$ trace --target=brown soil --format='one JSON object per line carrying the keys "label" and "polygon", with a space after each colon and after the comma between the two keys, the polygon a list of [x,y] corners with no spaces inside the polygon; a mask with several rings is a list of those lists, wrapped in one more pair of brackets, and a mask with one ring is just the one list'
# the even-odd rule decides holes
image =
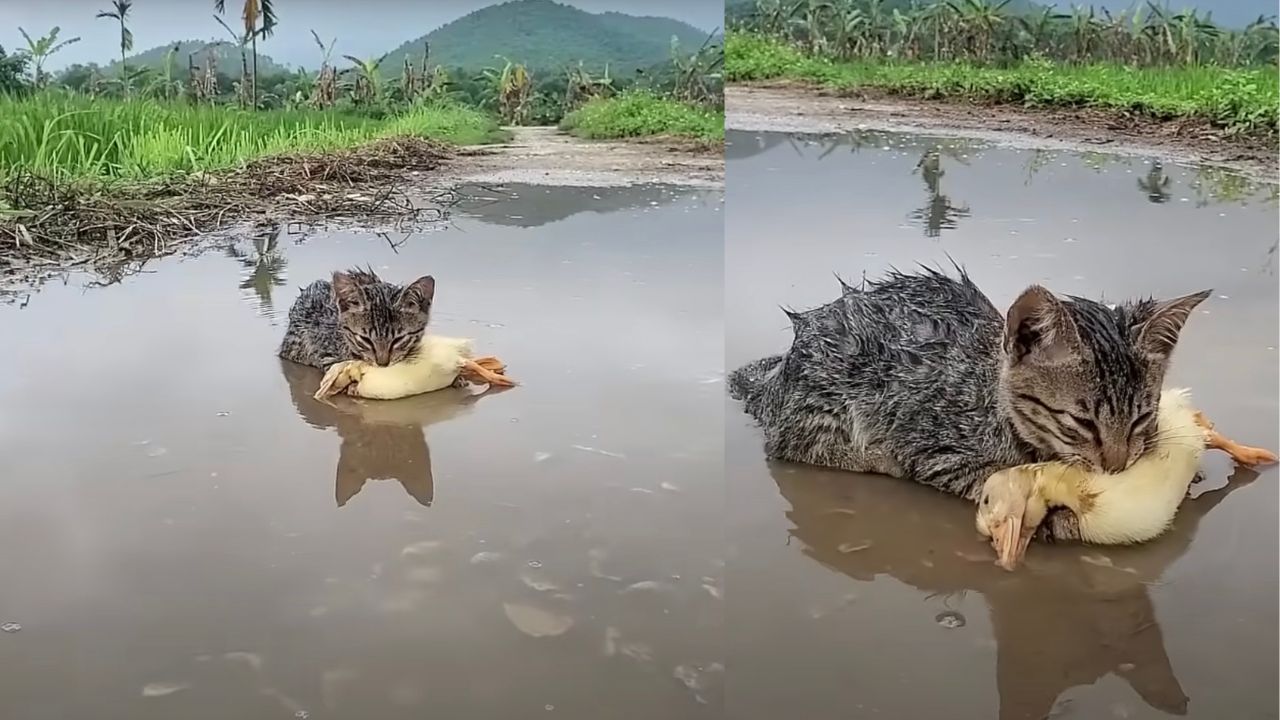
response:
{"label": "brown soil", "polygon": [[1088,108],[1042,109],[1003,105],[981,105],[967,102],[911,99],[870,90],[842,92],[794,82],[736,85],[726,89],[727,127],[736,130],[826,133],[859,129],[908,131],[965,136],[1021,147],[1056,147],[1068,149],[1166,157],[1176,162],[1224,166],[1271,183],[1277,181],[1277,150],[1275,138],[1228,136],[1204,122],[1191,120],[1163,121]]}

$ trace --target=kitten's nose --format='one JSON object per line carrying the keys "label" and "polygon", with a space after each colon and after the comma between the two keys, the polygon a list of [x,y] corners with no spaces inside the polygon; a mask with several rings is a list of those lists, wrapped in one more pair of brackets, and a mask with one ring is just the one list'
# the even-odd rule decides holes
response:
{"label": "kitten's nose", "polygon": [[1116,473],[1126,469],[1128,462],[1128,451],[1127,447],[1115,447],[1113,448],[1104,448],[1102,453],[1101,464],[1104,471],[1108,473]]}
{"label": "kitten's nose", "polygon": [[387,367],[390,363],[390,348],[375,348],[375,360],[377,365],[381,367]]}

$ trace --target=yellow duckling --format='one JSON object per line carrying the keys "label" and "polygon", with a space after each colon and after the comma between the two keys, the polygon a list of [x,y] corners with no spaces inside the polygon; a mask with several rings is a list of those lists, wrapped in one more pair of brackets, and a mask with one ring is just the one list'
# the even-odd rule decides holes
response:
{"label": "yellow duckling", "polygon": [[1134,544],[1153,539],[1168,529],[1196,474],[1205,448],[1224,450],[1240,464],[1251,465],[1276,462],[1276,456],[1266,450],[1239,445],[1216,432],[1213,425],[1192,405],[1188,389],[1164,390],[1159,402],[1157,445],[1126,470],[1108,475],[1082,467],[1055,462],[1022,465],[993,474],[985,483],[976,519],[977,531],[991,539],[998,556],[997,564],[1012,571],[1025,555],[1033,533],[1051,508],[1067,507],[1077,516],[1082,541],[1098,544]]}
{"label": "yellow duckling", "polygon": [[340,393],[368,399],[392,400],[448,388],[460,381],[502,387],[511,387],[515,383],[505,375],[505,365],[495,357],[473,358],[472,340],[424,335],[420,342],[419,352],[406,360],[386,366],[378,366],[357,359],[335,363],[328,368],[315,395],[318,401]]}

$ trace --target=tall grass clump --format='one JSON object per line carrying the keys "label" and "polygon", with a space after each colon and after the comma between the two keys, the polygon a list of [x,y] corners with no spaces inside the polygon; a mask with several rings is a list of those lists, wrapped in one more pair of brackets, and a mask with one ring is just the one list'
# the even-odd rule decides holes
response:
{"label": "tall grass clump", "polygon": [[437,139],[460,145],[484,144],[505,140],[508,136],[499,126],[497,119],[477,108],[446,101],[430,101],[417,104],[386,122],[381,134],[394,136],[403,135]]}
{"label": "tall grass clump", "polygon": [[227,106],[196,106],[147,100],[92,99],[72,94],[41,93],[21,98],[0,97],[0,117],[6,118],[7,129],[0,137],[0,175],[21,168],[49,177],[146,179],[173,173],[205,171],[236,166],[245,161],[274,154],[342,149],[391,134],[406,134],[458,143],[481,142],[494,137],[496,122],[479,111],[440,104],[417,107],[391,120],[377,120],[333,111],[303,110],[246,111]]}
{"label": "tall grass clump", "polygon": [[632,138],[656,136],[674,136],[691,138],[710,143],[722,142],[724,138],[724,116],[722,111],[687,104],[643,90],[624,92],[616,97],[591,100],[564,118],[560,127],[574,135],[590,139]]}

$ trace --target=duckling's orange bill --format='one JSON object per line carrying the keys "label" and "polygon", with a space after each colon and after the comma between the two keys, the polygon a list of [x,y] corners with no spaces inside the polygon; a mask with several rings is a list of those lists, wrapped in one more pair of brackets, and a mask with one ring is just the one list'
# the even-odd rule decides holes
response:
{"label": "duckling's orange bill", "polygon": [[1014,516],[1006,518],[997,525],[991,528],[992,536],[992,543],[997,555],[997,565],[1006,570],[1012,571],[1020,564],[1028,549],[1035,528],[1023,529],[1023,520],[1021,516]]}

